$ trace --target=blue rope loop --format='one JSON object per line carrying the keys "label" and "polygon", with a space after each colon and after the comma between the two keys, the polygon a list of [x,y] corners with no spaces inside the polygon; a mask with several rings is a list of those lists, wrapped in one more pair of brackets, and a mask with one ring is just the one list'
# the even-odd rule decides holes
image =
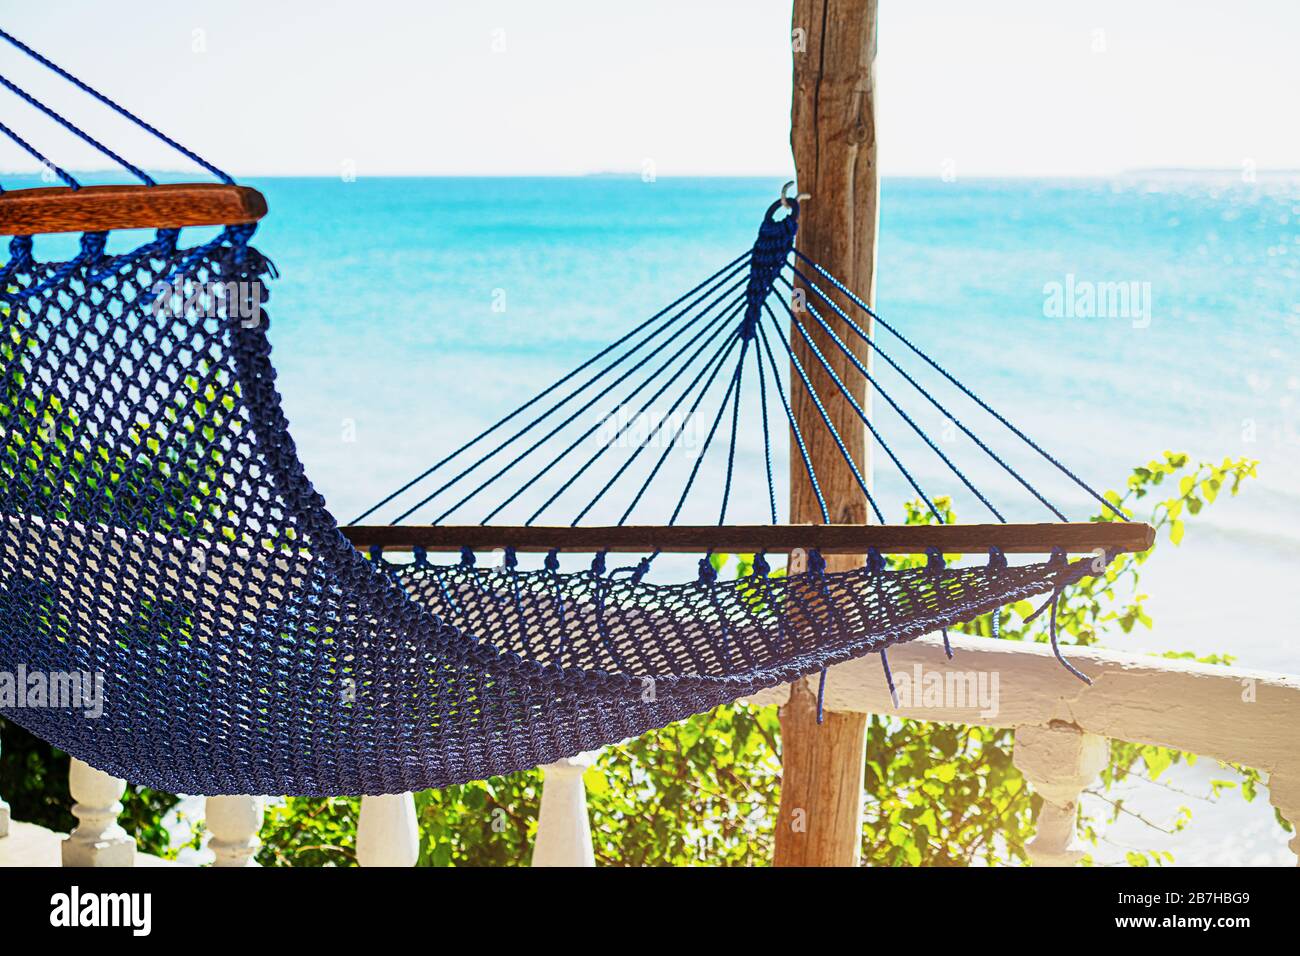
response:
{"label": "blue rope loop", "polygon": [[875,547],[869,547],[867,553],[866,566],[871,574],[879,574],[885,571],[887,567],[887,561],[884,555]]}
{"label": "blue rope loop", "polygon": [[[777,278],[788,262],[797,230],[799,210],[797,199],[775,201],[768,209],[761,224],[752,251],[749,277],[745,293],[746,306],[740,336],[747,341],[754,337],[763,304],[771,294]],[[785,208],[788,203],[788,215],[779,220],[774,218],[779,209]]]}
{"label": "blue rope loop", "polygon": [[808,573],[817,576],[825,576],[827,564],[825,559],[817,549],[810,549],[807,551]]}
{"label": "blue rope loop", "polygon": [[103,256],[106,248],[108,234],[104,232],[83,233],[80,239],[80,247],[83,261],[90,262],[96,261]]}
{"label": "blue rope loop", "polygon": [[758,552],[754,556],[751,566],[751,576],[766,578],[770,575],[771,568],[763,552]]}
{"label": "blue rope loop", "polygon": [[706,555],[700,559],[698,563],[699,573],[697,583],[703,585],[712,585],[717,579],[717,570],[714,568],[710,557]]}
{"label": "blue rope loop", "polygon": [[504,550],[502,562],[504,567],[511,570],[517,568],[518,560],[516,549],[511,546],[507,546]]}
{"label": "blue rope loop", "polygon": [[607,556],[608,552],[603,550],[597,552],[593,557],[591,568],[591,573],[599,577],[605,575],[607,568]]}
{"label": "blue rope loop", "polygon": [[936,574],[946,570],[946,564],[942,552],[936,548],[929,548],[925,551],[927,558],[927,563],[926,568],[929,573]]}
{"label": "blue rope loop", "polygon": [[412,550],[413,558],[415,565],[422,568],[428,566],[428,560],[427,551],[423,546],[415,545]]}
{"label": "blue rope loop", "polygon": [[471,548],[467,546],[462,546],[460,553],[460,564],[464,567],[473,567],[476,563],[476,556]]}
{"label": "blue rope loop", "polygon": [[154,247],[160,256],[167,257],[174,255],[178,244],[180,233],[180,228],[157,229]]}
{"label": "blue rope loop", "polygon": [[989,555],[988,568],[990,572],[995,574],[1005,570],[1008,566],[1008,562],[1006,557],[1002,550],[996,546],[991,546],[989,550]]}
{"label": "blue rope loop", "polygon": [[368,550],[371,561],[377,566],[381,565],[383,562],[382,551],[382,546],[378,545],[371,545]]}
{"label": "blue rope loop", "polygon": [[546,570],[554,574],[559,571],[560,563],[558,553],[558,549],[553,548],[548,552],[544,561],[544,566]]}
{"label": "blue rope loop", "polygon": [[12,237],[9,246],[9,261],[5,264],[3,276],[6,280],[31,260],[33,247],[33,237],[29,235]]}

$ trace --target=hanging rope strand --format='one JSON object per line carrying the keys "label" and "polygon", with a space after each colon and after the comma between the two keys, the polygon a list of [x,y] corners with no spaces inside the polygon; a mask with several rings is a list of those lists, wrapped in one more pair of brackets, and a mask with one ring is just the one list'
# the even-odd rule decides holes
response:
{"label": "hanging rope strand", "polygon": [[864,494],[879,523],[886,523],[884,516],[877,505],[856,463],[830,418],[816,390],[780,326],[780,322],[765,301],[764,308],[770,318],[779,342],[784,347],[794,369],[836,444],[843,458],[848,465],[859,487]]}
{"label": "hanging rope strand", "polygon": [[996,463],[1061,521],[1068,521],[1067,517],[1029,482],[1007,463],[968,427],[903,368],[851,317],[817,285],[795,266],[790,269],[806,288],[814,292],[825,304],[829,305],[861,340],[925,398],[932,406],[949,420]]}
{"label": "hanging rope strand", "polygon": [[[652,325],[687,299],[692,301],[611,362],[499,445],[472,466],[471,470],[537,426],[687,315],[698,302],[710,295],[745,268],[749,254],[745,253],[663,309],[578,366],[554,383],[369,508],[350,523],[356,524],[435,474],[441,468],[481,442],[568,382]],[[722,298],[740,288],[745,280],[741,279],[720,294]],[[393,524],[403,519],[399,516]],[[712,308],[712,303],[704,309]]]}
{"label": "hanging rope strand", "polygon": [[80,183],[62,168],[55,164],[8,126],[0,122],[0,132],[6,136],[39,162],[47,169],[52,171],[57,175],[71,188],[75,190],[80,188]]}
{"label": "hanging rope strand", "polygon": [[1,28],[0,37],[81,90],[115,111],[218,177],[227,184],[234,184],[234,179],[189,149],[185,147],[108,97],[57,65]]}
{"label": "hanging rope strand", "polygon": [[[759,323],[756,327],[757,333],[768,361],[773,381],[789,424],[822,516],[823,523],[830,523],[829,510],[825,500],[800,427],[787,398],[781,382],[781,376],[765,332],[763,324]],[[776,506],[773,500],[773,511]]]}
{"label": "hanging rope strand", "polygon": [[740,330],[736,329],[728,339],[723,351],[673,438],[665,448],[663,452],[631,503],[620,518],[618,525],[624,524],[654,481],[675,445],[685,429],[685,423],[693,418],[709,391],[718,374],[725,365],[727,357],[740,339]]}
{"label": "hanging rope strand", "polygon": [[744,337],[735,373],[736,382],[733,396],[732,419],[726,471],[721,507],[718,522],[719,527],[724,525],[731,492],[739,427],[739,414],[745,361],[753,336]]}
{"label": "hanging rope strand", "polygon": [[[624,434],[646,415],[656,401],[681,377],[686,373],[708,346],[726,331],[727,324],[739,310],[739,306],[730,313],[721,315],[715,322],[717,329],[705,338],[685,361],[679,364],[676,372],[656,390],[628,420],[619,426],[618,430],[537,509],[524,524],[530,525],[561,495],[570,487],[612,447],[619,441]],[[621,405],[598,423],[595,429],[584,434],[559,456],[546,466],[519,491],[524,490],[544,474],[550,471],[570,451],[608,421],[624,405]],[[484,520],[490,521],[493,516],[517,496],[517,492]],[[662,370],[672,366],[685,348],[666,361]]]}
{"label": "hanging rope strand", "polygon": [[1121,510],[1107,500],[1062,463],[985,402],[876,313],[857,296],[823,268],[796,249],[795,254],[826,279],[839,291],[847,296],[909,349],[991,415],[1083,490],[1122,520],[1129,521]]}
{"label": "hanging rope strand", "polygon": [[0,85],[2,85],[29,104],[53,119],[67,130],[130,172],[147,185],[156,185],[155,180],[146,173],[88,134],[54,110],[0,74]]}
{"label": "hanging rope strand", "polygon": [[768,416],[768,400],[765,370],[760,349],[756,346],[753,351],[759,385],[759,416],[762,428],[766,478],[770,511],[770,520],[773,525],[778,523],[775,486],[773,472],[771,440]]}
{"label": "hanging rope strand", "polygon": [[675,524],[687,499],[714,438],[731,397],[733,390],[737,388],[743,366],[744,350],[749,340],[741,336],[743,340],[741,359],[736,365],[727,389],[724,393],[704,443],[695,461],[687,481],[667,525],[671,526]]}
{"label": "hanging rope strand", "polygon": [[[958,479],[983,503],[999,522],[1005,523],[1006,519],[988,499],[948,457],[880,384],[863,363],[809,302],[803,306],[837,347],[849,360],[870,385],[941,460]],[[793,320],[794,312],[782,296],[781,300]],[[793,292],[794,288],[783,275],[780,280]],[[801,324],[796,322],[805,338],[809,339]]]}
{"label": "hanging rope strand", "polygon": [[[433,523],[440,523],[453,512],[488,487],[587,411],[591,410],[604,395],[596,397],[527,449],[436,518]],[[721,313],[653,371],[623,400],[621,405],[631,400],[672,366],[675,360],[694,343],[725,330],[726,313]],[[504,507],[516,498],[542,475],[551,469],[599,429],[606,419],[602,418],[592,425],[519,489],[484,518],[480,523],[484,525]],[[610,391],[636,372],[674,340],[675,336],[646,356],[616,381]]]}
{"label": "hanging rope strand", "polygon": [[[624,371],[603,391],[586,400],[584,404],[535,442],[506,466],[506,470],[557,434],[596,404],[604,395],[618,387],[648,363],[658,354],[694,328],[692,324],[684,323],[666,339]],[[393,524],[400,522],[470,474],[476,469],[503,451],[520,437],[532,429],[535,423],[531,423],[504,442],[489,451],[394,519]],[[495,476],[487,482],[495,480]]]}
{"label": "hanging rope strand", "polygon": [[[638,446],[617,471],[578,514],[571,522],[571,526],[577,526],[586,515],[617,483],[620,478],[663,430],[665,423],[672,421],[682,403],[692,394],[702,378],[712,369],[720,366],[731,347],[738,333],[734,328],[724,341],[722,345],[697,373],[695,377],[682,391],[666,415]],[[669,441],[669,448],[684,427],[687,419],[683,419],[681,424],[677,425]],[[625,512],[623,520],[628,516]]]}
{"label": "hanging rope strand", "polygon": [[798,330],[803,340],[837,388],[840,395],[845,398],[868,430],[875,442],[879,445],[940,524],[944,523],[943,517],[890,446],[883,438],[865,411],[836,372],[784,299],[779,297],[791,319],[792,327]]}

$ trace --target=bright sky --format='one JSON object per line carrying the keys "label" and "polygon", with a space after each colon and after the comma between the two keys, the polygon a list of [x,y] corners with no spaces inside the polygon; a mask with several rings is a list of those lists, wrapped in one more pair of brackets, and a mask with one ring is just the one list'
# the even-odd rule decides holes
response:
{"label": "bright sky", "polygon": [[[567,174],[638,171],[651,159],[658,175],[781,174],[789,170],[790,0],[453,0],[342,2],[323,0],[136,0],[120,3],[3,1],[0,25],[235,174],[338,174],[347,160],[359,174]],[[936,176],[948,165],[958,175],[1101,175],[1143,167],[1300,168],[1300,135],[1293,98],[1300,89],[1300,4],[1290,0],[1093,0],[1086,4],[1016,0],[977,4],[964,0],[881,0],[878,106],[882,169],[886,174]],[[81,121],[142,166],[177,169],[184,164],[37,74],[4,44],[0,72]],[[0,90],[0,118],[72,169],[102,168],[103,162],[6,91]],[[8,143],[0,147],[0,169],[31,169],[34,164]]]}

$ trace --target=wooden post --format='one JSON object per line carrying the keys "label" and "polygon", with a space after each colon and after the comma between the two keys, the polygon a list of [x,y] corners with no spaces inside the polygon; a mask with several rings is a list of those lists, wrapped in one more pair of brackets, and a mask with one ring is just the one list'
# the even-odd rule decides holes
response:
{"label": "wooden post", "polygon": [[[812,195],[801,207],[797,247],[832,272],[869,304],[873,303],[879,192],[874,113],[874,68],[878,0],[795,0],[792,37],[794,71],[791,138],[800,192]],[[867,714],[825,712],[823,724],[816,722],[816,677],[796,684],[781,711],[783,774],[774,863],[779,866],[854,866],[859,864]],[[869,520],[866,498],[822,421],[806,388],[794,373],[790,386],[793,407],[833,523],[863,523]],[[870,479],[866,428],[797,332],[790,333],[797,356],[861,473]],[[814,341],[863,409],[870,410],[865,379],[805,312],[800,316]],[[791,523],[824,521],[813,489],[798,453],[791,453]],[[828,306],[816,310],[867,366],[871,355]],[[827,557],[828,570],[843,570],[862,565],[862,555]],[[871,330],[869,316],[835,293],[837,303],[863,328]],[[803,293],[816,308],[816,295]]]}

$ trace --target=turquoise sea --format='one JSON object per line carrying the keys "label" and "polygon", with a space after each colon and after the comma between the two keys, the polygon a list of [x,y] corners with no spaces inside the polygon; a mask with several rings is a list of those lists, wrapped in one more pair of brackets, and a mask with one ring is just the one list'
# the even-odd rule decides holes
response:
{"label": "turquoise sea", "polygon": [[[1300,587],[1300,360],[1300,178],[1171,174],[1132,174],[1111,180],[886,180],[883,185],[877,311],[1099,488],[1121,488],[1133,467],[1170,448],[1208,461],[1243,455],[1259,459],[1259,478],[1192,519],[1181,547],[1162,544],[1143,572],[1154,629],[1108,636],[1105,644],[1125,650],[1231,652],[1242,666],[1300,674]],[[271,209],[256,242],[281,270],[268,307],[279,388],[307,472],[344,521],[747,249],[780,180],[590,178],[263,179],[249,182],[265,193]],[[1265,807],[1256,804],[1250,815],[1199,833],[1181,860],[1276,861],[1286,856]],[[1053,284],[1128,283],[1149,297],[1145,315],[1060,315],[1046,304]],[[736,499],[728,521],[765,521],[767,516],[761,445],[753,427],[738,442]],[[920,483],[935,494],[959,491],[949,474],[882,411],[879,420]],[[963,459],[1017,519],[1049,518],[995,471],[983,470],[967,449]],[[1073,517],[1090,514],[1089,500],[1028,460],[1017,460]],[[875,467],[880,497],[896,517],[909,490],[879,453]],[[913,403],[919,425],[940,434],[946,422]],[[956,497],[960,516],[985,521],[974,501]],[[648,506],[670,507],[668,485]],[[721,474],[711,464],[701,479],[716,486]],[[685,516],[716,521],[707,510]]]}

